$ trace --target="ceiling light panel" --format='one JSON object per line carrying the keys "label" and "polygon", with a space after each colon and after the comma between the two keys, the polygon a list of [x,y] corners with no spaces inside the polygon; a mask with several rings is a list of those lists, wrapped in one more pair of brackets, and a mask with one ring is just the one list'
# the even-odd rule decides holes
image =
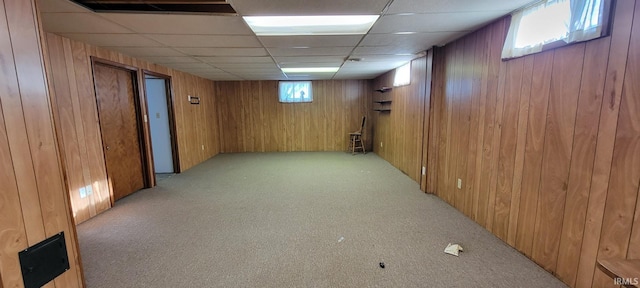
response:
{"label": "ceiling light panel", "polygon": [[378,18],[380,15],[317,15],[315,16],[244,16],[243,18],[256,35],[261,36],[309,35],[357,35],[366,34]]}

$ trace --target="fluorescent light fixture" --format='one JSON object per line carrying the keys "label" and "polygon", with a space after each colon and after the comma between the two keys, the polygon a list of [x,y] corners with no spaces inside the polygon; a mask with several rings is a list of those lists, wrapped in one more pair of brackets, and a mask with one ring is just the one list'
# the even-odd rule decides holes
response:
{"label": "fluorescent light fixture", "polygon": [[392,34],[401,35],[408,35],[415,34],[418,32],[407,31],[405,32],[395,32]]}
{"label": "fluorescent light fixture", "polygon": [[257,36],[262,36],[301,35],[351,35],[366,34],[379,17],[379,15],[325,15],[321,16],[244,16],[243,18]]}
{"label": "fluorescent light fixture", "polygon": [[340,67],[308,67],[306,68],[281,68],[282,72],[287,73],[334,73],[338,71]]}

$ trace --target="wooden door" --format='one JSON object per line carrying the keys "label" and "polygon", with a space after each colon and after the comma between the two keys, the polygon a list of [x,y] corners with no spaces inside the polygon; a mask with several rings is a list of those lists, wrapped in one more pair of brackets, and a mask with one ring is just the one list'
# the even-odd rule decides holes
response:
{"label": "wooden door", "polygon": [[143,160],[141,150],[136,98],[134,83],[134,74],[130,71],[111,66],[100,64],[96,62],[94,66],[94,77],[99,114],[101,131],[105,156],[108,178],[113,190],[113,202],[145,187],[144,178]]}

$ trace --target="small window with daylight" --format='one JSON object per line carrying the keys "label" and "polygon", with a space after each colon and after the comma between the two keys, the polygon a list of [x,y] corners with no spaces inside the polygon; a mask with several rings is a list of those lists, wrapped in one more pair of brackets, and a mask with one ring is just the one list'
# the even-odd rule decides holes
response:
{"label": "small window with daylight", "polygon": [[607,0],[545,0],[515,12],[511,16],[511,22],[502,53],[502,59],[514,58],[543,51],[549,48],[556,48],[567,44],[595,39],[606,35],[607,29],[609,5],[611,1]]}
{"label": "small window with daylight", "polygon": [[312,91],[312,81],[279,81],[279,101],[283,103],[291,103],[312,102],[313,98]]}
{"label": "small window with daylight", "polygon": [[410,84],[411,76],[411,64],[410,62],[400,67],[396,68],[395,73],[393,87],[408,85]]}

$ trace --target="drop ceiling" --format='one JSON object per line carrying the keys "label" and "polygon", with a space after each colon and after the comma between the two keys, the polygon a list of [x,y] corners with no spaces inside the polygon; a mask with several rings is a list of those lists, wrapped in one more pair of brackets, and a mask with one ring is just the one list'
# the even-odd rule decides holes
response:
{"label": "drop ceiling", "polygon": [[[44,30],[73,39],[120,52],[125,54],[213,80],[360,79],[372,79],[417,57],[432,46],[441,46],[529,3],[533,0],[378,0],[356,1],[333,0],[315,1],[293,0],[230,0],[226,1],[237,11],[237,15],[104,13],[96,13],[67,0],[39,0]],[[382,15],[366,35],[307,36],[256,36],[240,16],[295,15],[364,15],[368,14]],[[307,73],[303,76],[286,75],[281,72],[280,67],[333,67],[341,67],[337,73]],[[360,61],[346,61],[355,57]]]}

